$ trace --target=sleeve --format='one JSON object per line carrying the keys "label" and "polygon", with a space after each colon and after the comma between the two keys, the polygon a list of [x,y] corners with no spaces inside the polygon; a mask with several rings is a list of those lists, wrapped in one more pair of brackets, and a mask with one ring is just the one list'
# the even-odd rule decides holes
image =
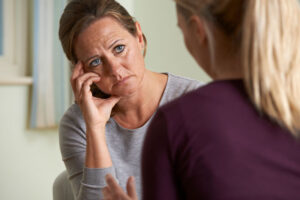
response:
{"label": "sleeve", "polygon": [[70,183],[71,183],[73,194],[76,198],[76,200],[98,200],[102,199],[102,194],[101,189],[106,186],[105,177],[106,174],[111,173],[116,179],[115,171],[114,167],[106,168],[96,168],[94,169],[85,167],[86,139],[84,121],[78,113],[71,109],[72,107],[65,113],[60,123],[59,132],[60,148],[63,160],[67,170]]}
{"label": "sleeve", "polygon": [[172,200],[179,199],[178,191],[176,188],[176,178],[174,172],[172,168],[172,160],[170,151],[171,147],[168,138],[168,122],[166,118],[162,112],[158,111],[151,124],[149,128],[146,136],[142,154],[142,172],[143,194],[143,200],[165,200],[167,199]]}
{"label": "sleeve", "polygon": [[192,91],[198,89],[200,87],[204,86],[205,84],[205,83],[195,80],[192,85],[190,91]]}

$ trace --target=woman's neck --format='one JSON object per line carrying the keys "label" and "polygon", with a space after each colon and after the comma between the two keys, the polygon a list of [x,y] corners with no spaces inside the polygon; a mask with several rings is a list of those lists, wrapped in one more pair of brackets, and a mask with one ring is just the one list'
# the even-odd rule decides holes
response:
{"label": "woman's neck", "polygon": [[209,67],[210,71],[209,75],[210,75],[212,79],[217,80],[239,79],[243,78],[243,68],[241,58],[241,51],[239,46],[236,41],[233,41],[233,39],[220,30],[214,26],[210,26],[210,30],[212,30],[210,33],[210,37],[208,37],[208,41],[209,45],[207,46],[209,54],[211,67]]}
{"label": "woman's neck", "polygon": [[133,95],[121,99],[116,106],[115,111],[115,115],[113,116],[114,120],[118,123],[123,127],[130,129],[134,129],[140,127],[146,123],[154,113],[158,107],[166,85],[167,81],[167,75],[156,73],[146,70],[141,86]]}
{"label": "woman's neck", "polygon": [[[215,63],[215,67],[222,70],[218,71],[212,75],[212,79],[215,80],[226,80],[239,79],[243,79],[242,66],[239,61],[233,60],[228,61],[223,60],[223,62],[219,63]],[[223,67],[218,67],[221,65]]]}
{"label": "woman's neck", "polygon": [[243,68],[241,60],[241,54],[232,43],[223,39],[221,43],[220,40],[219,40],[215,47],[213,56],[211,58],[211,62],[213,74],[212,75],[212,79],[217,80],[239,79],[243,78]]}

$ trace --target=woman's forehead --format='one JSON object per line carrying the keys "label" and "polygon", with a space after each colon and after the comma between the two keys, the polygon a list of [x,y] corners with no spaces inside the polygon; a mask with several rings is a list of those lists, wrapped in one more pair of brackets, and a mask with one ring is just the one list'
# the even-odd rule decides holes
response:
{"label": "woman's forehead", "polygon": [[88,34],[92,32],[97,32],[97,34],[106,35],[108,35],[115,32],[125,32],[127,31],[117,20],[112,17],[104,17],[102,18],[97,20],[88,26],[83,32],[87,32]]}
{"label": "woman's forehead", "polygon": [[78,35],[78,40],[76,41],[95,42],[100,42],[108,46],[112,41],[113,40],[117,38],[120,39],[125,38],[131,35],[123,26],[114,19],[111,17],[105,17],[96,21],[90,25],[82,32]]}
{"label": "woman's forehead", "polygon": [[133,37],[118,21],[111,17],[106,17],[100,19],[96,21],[90,25],[83,31],[79,34],[76,40],[75,45],[75,52],[77,56],[81,57],[81,59],[86,58],[90,56],[95,54],[99,54],[103,51],[110,49],[116,42],[121,41],[129,41]]}

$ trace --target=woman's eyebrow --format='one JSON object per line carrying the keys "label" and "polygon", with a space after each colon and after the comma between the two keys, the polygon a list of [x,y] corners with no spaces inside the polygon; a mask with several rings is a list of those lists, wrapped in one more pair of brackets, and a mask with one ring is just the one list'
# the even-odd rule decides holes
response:
{"label": "woman's eyebrow", "polygon": [[[108,49],[112,48],[114,45],[120,41],[124,40],[122,39],[118,39],[116,40],[111,44],[109,45]],[[97,56],[98,55],[93,55],[95,56],[92,56],[88,58],[83,61],[85,63],[93,58],[96,58]]]}
{"label": "woman's eyebrow", "polygon": [[111,46],[113,46],[118,42],[122,40],[123,39],[119,39],[115,41],[107,48],[109,49],[113,47]]}
{"label": "woman's eyebrow", "polygon": [[93,56],[88,58],[83,62],[85,63],[93,58],[96,58],[98,56],[96,55]]}

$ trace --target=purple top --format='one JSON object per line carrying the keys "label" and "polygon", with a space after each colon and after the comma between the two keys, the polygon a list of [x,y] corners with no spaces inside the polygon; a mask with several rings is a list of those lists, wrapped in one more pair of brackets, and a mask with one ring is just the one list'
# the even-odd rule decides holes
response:
{"label": "purple top", "polygon": [[258,113],[248,98],[241,80],[216,81],[194,91],[170,103],[159,110],[148,131],[145,141],[143,152],[142,168],[144,200],[203,199],[208,200],[296,200],[300,200],[300,143],[288,132]]}

